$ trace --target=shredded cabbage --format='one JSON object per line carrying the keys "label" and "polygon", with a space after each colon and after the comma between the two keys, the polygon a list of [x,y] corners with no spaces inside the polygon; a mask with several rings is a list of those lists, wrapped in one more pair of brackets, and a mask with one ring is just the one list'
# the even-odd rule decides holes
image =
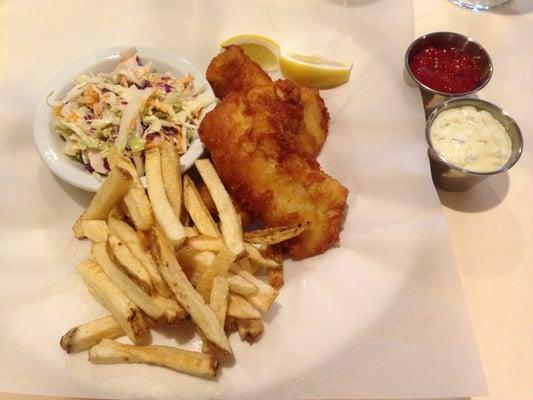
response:
{"label": "shredded cabbage", "polygon": [[89,172],[100,177],[107,175],[109,169],[106,158],[111,146],[115,146],[119,152],[132,160],[138,171],[144,174],[143,153],[146,149],[166,141],[171,142],[179,155],[184,154],[192,141],[198,137],[199,118],[203,110],[216,100],[205,91],[205,87],[195,87],[194,78],[190,75],[177,77],[170,73],[159,73],[155,71],[152,62],[141,63],[136,49],[132,48],[123,53],[118,64],[110,73],[84,74],[75,80],[74,86],[61,101],[48,101],[53,111],[55,131],[66,141],[63,152],[84,164]]}

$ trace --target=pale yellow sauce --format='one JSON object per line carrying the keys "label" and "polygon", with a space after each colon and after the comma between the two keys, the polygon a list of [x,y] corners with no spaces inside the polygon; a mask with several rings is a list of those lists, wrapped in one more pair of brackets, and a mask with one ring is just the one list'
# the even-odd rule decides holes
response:
{"label": "pale yellow sauce", "polygon": [[430,138],[433,148],[452,164],[461,168],[476,172],[489,172],[499,169],[511,158],[512,146],[511,140],[504,127],[489,112],[470,106],[464,106],[446,110],[440,113],[433,122],[430,131]]}

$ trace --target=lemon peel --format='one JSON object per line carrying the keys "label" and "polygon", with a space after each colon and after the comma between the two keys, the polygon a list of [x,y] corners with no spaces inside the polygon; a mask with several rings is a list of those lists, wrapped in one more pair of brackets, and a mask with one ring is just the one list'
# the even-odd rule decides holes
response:
{"label": "lemon peel", "polygon": [[321,56],[299,53],[291,51],[282,51],[279,60],[280,70],[286,79],[295,81],[302,85],[322,89],[334,87],[346,82],[350,76],[352,65],[351,63],[335,61],[327,59]]}
{"label": "lemon peel", "polygon": [[321,89],[331,88],[343,84],[349,79],[353,63],[331,60],[318,55],[308,54],[282,49],[280,45],[274,40],[264,35],[250,34],[242,34],[231,37],[220,44],[221,47],[232,45],[237,45],[241,47],[246,54],[268,72],[273,72],[279,69],[284,77],[305,86]]}

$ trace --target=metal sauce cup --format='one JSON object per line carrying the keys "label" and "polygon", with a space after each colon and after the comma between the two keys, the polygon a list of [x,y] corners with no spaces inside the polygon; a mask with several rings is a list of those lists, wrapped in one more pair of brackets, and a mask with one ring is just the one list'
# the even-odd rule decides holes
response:
{"label": "metal sauce cup", "polygon": [[[479,44],[472,39],[464,35],[452,32],[434,32],[422,36],[413,41],[405,53],[405,68],[409,75],[419,88],[424,102],[426,116],[432,111],[435,106],[448,99],[454,97],[460,97],[473,94],[485,87],[491,78],[493,71],[493,65],[490,57],[486,50]],[[414,74],[410,67],[413,57],[420,51],[429,46],[440,48],[456,48],[465,53],[479,58],[482,67],[481,78],[477,87],[469,91],[453,93],[439,91],[428,86],[420,81]]]}
{"label": "metal sauce cup", "polygon": [[[499,107],[489,102],[483,100],[471,98],[461,98],[448,100],[435,108],[428,118],[426,126],[426,139],[429,147],[428,152],[433,180],[436,185],[441,188],[448,191],[463,191],[467,190],[488,177],[509,170],[519,159],[523,150],[523,139],[520,129],[514,120],[508,113]],[[511,140],[512,146],[512,152],[510,158],[503,166],[496,170],[488,172],[477,172],[468,170],[452,164],[433,148],[430,135],[431,128],[434,121],[439,114],[445,110],[463,106],[472,106],[479,110],[484,110],[489,112],[505,129]]]}

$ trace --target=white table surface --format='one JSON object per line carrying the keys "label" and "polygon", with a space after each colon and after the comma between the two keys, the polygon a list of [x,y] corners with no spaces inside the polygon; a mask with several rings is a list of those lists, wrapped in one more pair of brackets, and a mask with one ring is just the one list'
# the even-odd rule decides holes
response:
{"label": "white table surface", "polygon": [[[510,172],[483,182],[471,191],[463,193],[439,192],[448,224],[455,257],[459,268],[491,396],[482,399],[532,399],[533,394],[533,207],[529,204],[533,198],[533,156],[527,151],[533,147],[533,121],[530,117],[533,88],[533,76],[530,71],[533,60],[533,0],[515,0],[510,6],[493,13],[477,14],[459,9],[444,0],[413,0],[417,35],[439,30],[450,30],[470,35],[487,48],[493,60],[495,70],[492,80],[478,96],[504,107],[516,119],[522,129],[525,142],[525,151],[521,160]],[[5,23],[10,8],[0,1],[0,75],[5,61],[7,51],[2,45],[2,39],[9,30]],[[17,399],[37,397],[11,394],[0,394],[0,398]],[[424,120],[419,125],[424,128]]]}
{"label": "white table surface", "polygon": [[524,137],[524,153],[518,164],[507,173],[483,182],[469,192],[457,193],[439,191],[450,234],[455,257],[460,273],[490,393],[489,399],[533,399],[533,148],[533,121],[531,117],[533,94],[533,77],[531,70],[533,59],[533,0],[517,0],[496,12],[478,14],[463,10],[443,0],[415,0],[416,35],[443,30],[459,32],[472,37],[488,50],[494,65],[494,74],[487,87],[479,93],[479,97],[497,104],[508,111],[517,121]]}

